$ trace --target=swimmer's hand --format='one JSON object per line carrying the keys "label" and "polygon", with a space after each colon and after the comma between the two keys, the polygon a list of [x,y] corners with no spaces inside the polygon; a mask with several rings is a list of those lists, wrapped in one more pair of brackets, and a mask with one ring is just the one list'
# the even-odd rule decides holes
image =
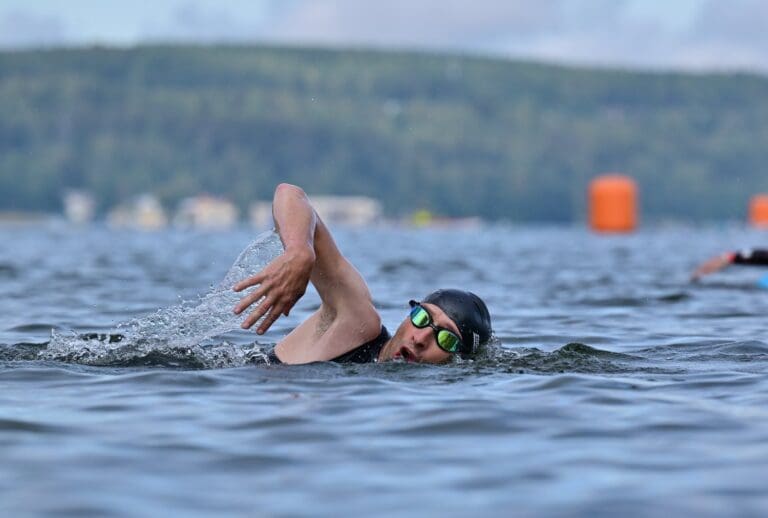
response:
{"label": "swimmer's hand", "polygon": [[734,257],[734,253],[726,253],[710,259],[709,259],[698,267],[691,276],[691,282],[697,282],[702,276],[714,273],[723,269],[732,264]]}
{"label": "swimmer's hand", "polygon": [[262,316],[267,315],[258,328],[257,333],[262,334],[268,330],[281,314],[287,316],[294,305],[305,293],[316,258],[314,250],[311,246],[302,246],[286,249],[285,253],[273,260],[261,271],[255,275],[237,283],[232,289],[238,293],[252,286],[259,285],[254,291],[240,301],[234,309],[235,314],[240,314],[254,303],[264,298],[259,305],[243,322],[241,328],[247,329],[254,325]]}

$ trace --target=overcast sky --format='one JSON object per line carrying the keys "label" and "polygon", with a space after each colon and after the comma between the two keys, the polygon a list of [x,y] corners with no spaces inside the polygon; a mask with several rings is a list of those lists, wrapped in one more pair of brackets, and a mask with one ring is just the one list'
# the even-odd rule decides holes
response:
{"label": "overcast sky", "polygon": [[95,0],[0,0],[0,48],[98,44],[125,45],[163,41],[188,42],[271,42],[310,45],[405,48],[482,53],[567,63],[634,67],[768,71],[768,0],[341,0],[154,0],[150,2]]}

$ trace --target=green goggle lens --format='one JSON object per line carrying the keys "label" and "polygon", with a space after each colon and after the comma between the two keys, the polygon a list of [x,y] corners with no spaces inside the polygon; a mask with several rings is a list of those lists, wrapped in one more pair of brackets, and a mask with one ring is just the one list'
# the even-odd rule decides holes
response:
{"label": "green goggle lens", "polygon": [[422,328],[426,327],[431,324],[431,318],[429,314],[423,307],[419,306],[415,306],[412,310],[410,315],[411,321],[416,328]]}
{"label": "green goggle lens", "polygon": [[449,330],[434,325],[430,314],[425,308],[419,305],[415,305],[411,311],[410,316],[410,320],[415,327],[419,328],[432,327],[436,341],[439,347],[445,351],[450,353],[454,353],[458,351],[460,343],[460,339],[456,334]]}
{"label": "green goggle lens", "polygon": [[459,345],[459,340],[457,336],[449,331],[441,329],[437,334],[437,341],[440,348],[446,351],[451,353],[455,353],[458,349]]}

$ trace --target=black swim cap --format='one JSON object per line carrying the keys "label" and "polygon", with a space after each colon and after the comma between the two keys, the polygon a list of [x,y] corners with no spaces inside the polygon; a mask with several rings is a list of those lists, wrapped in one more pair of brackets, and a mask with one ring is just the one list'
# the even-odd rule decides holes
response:
{"label": "black swim cap", "polygon": [[428,295],[422,302],[434,304],[444,311],[449,318],[456,324],[461,334],[462,341],[461,354],[466,355],[472,355],[477,352],[478,347],[489,340],[492,332],[490,315],[486,305],[478,296],[470,292],[456,289],[440,289]]}

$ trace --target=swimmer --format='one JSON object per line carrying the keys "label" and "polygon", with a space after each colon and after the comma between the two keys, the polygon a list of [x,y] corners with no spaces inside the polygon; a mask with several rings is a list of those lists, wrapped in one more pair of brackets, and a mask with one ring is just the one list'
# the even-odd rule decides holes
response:
{"label": "swimmer", "polygon": [[366,363],[399,359],[410,362],[445,363],[455,355],[471,358],[491,336],[491,319],[485,303],[474,293],[453,289],[437,290],[419,301],[410,301],[410,311],[392,337],[383,325],[363,277],[338,249],[328,229],[311,205],[303,190],[291,184],[280,184],[275,191],[273,202],[273,219],[286,251],[258,273],[236,284],[233,289],[237,292],[259,285],[253,292],[241,299],[233,310],[239,315],[264,296],[263,301],[243,320],[242,329],[251,328],[260,318],[265,317],[256,330],[261,335],[282,315],[288,316],[291,309],[304,294],[310,281],[322,299],[319,309],[280,341],[270,356],[273,362],[300,364],[318,361]]}
{"label": "swimmer", "polygon": [[744,265],[768,266],[768,249],[746,249],[741,251],[725,253],[710,259],[698,267],[691,276],[691,281],[695,282],[705,275],[711,274],[721,270],[733,264]]}

